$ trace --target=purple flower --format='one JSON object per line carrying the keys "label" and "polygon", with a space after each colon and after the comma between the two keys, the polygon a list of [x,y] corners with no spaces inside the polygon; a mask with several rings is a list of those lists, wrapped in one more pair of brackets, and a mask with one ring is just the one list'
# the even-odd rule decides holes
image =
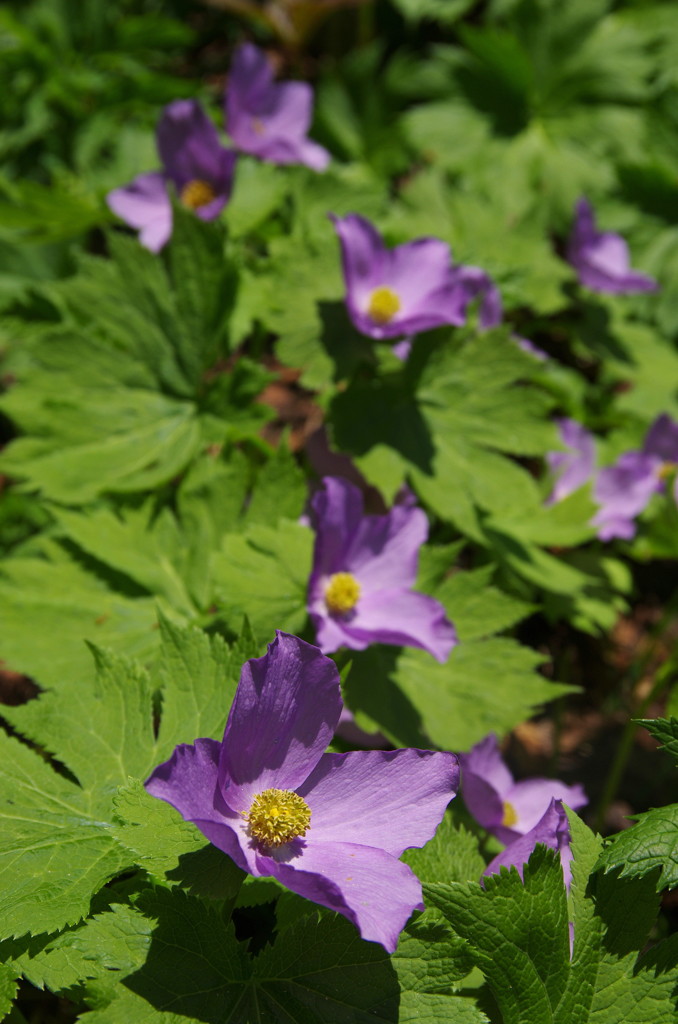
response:
{"label": "purple flower", "polygon": [[[622,454],[614,465],[600,470],[594,488],[594,499],[600,507],[591,524],[596,526],[599,539],[606,541],[614,538],[631,539],[635,534],[636,528],[634,520],[645,508],[654,494],[664,489],[666,480],[675,473],[678,462],[678,424],[665,413],[658,417],[649,430],[641,451],[633,450]],[[673,484],[674,497],[678,502],[678,477]]]}
{"label": "purple flower", "polygon": [[165,107],[157,128],[157,146],[164,170],[140,175],[127,185],[112,191],[107,195],[107,202],[112,211],[132,227],[139,229],[141,244],[152,251],[158,252],[170,238],[172,230],[172,212],[169,186],[173,186],[179,201],[203,220],[212,220],[218,216],[230,197],[236,154],[220,144],[216,128],[195,100],[178,100]]}
{"label": "purple flower", "polygon": [[569,786],[555,779],[536,778],[515,782],[500,753],[497,737],[491,733],[461,757],[463,795],[467,808],[480,824],[504,843],[508,843],[531,832],[547,810],[553,798],[564,801],[575,810],[588,802],[581,785]]}
{"label": "purple flower", "polygon": [[583,197],[576,203],[574,227],[567,246],[567,259],[577,272],[580,283],[597,292],[616,294],[656,290],[659,286],[654,279],[630,268],[630,258],[627,244],[621,236],[614,232],[597,232],[592,205]]}
{"label": "purple flower", "polygon": [[364,939],[381,943],[390,953],[395,949],[400,932],[414,909],[423,909],[421,885],[408,866],[397,860],[406,848],[423,845],[431,838],[457,788],[459,771],[454,754],[408,749],[392,751],[356,751],[345,754],[323,753],[338,723],[342,709],[338,673],[334,664],[315,647],[280,631],[265,656],[245,663],[221,743],[207,738],[178,746],[170,759],[154,770],[146,785],[149,792],[171,804],[243,870],[255,876],[272,876],[297,894],[340,913],[356,925]]}
{"label": "purple flower", "polygon": [[556,419],[561,440],[568,450],[548,453],[546,457],[547,464],[556,479],[551,493],[545,504],[550,505],[562,500],[582,486],[593,477],[595,464],[595,441],[593,435],[577,422],[569,418]]}
{"label": "purple flower", "polygon": [[482,331],[498,326],[502,322],[503,310],[500,292],[490,276],[480,268],[468,265],[458,265],[455,269],[455,275],[458,288],[464,304],[464,315],[468,305],[476,299],[480,299],[478,311],[478,323]]}
{"label": "purple flower", "polygon": [[441,662],[446,661],[456,641],[456,633],[441,604],[434,598],[412,591],[417,572],[418,553],[428,534],[428,524],[424,510],[396,504],[387,515],[364,516],[362,491],[344,479],[327,477],[323,480],[324,488],[316,493],[311,504],[312,518],[316,533],[313,569],[309,584],[309,612],[316,628],[318,646],[325,652],[333,652],[343,645],[360,651],[375,642],[418,647],[428,651]]}
{"label": "purple flower", "polygon": [[342,218],[330,215],[339,236],[346,289],[346,303],[352,322],[359,331],[375,339],[390,339],[427,330],[447,324],[462,325],[473,285],[463,281],[452,264],[449,246],[440,239],[424,237],[388,250],[373,224],[356,214],[349,214]]}
{"label": "purple flower", "polygon": [[303,164],[316,171],[324,171],[330,161],[330,155],[326,149],[306,137],[312,118],[313,94],[311,86],[302,82],[274,83],[273,70],[264,52],[247,42],[239,47],[234,55],[225,101],[227,131],[239,150],[277,164]]}
{"label": "purple flower", "polygon": [[488,875],[499,873],[501,868],[515,866],[522,879],[523,869],[535,847],[539,843],[559,852],[565,885],[569,889],[571,881],[571,868],[572,854],[570,844],[570,833],[568,820],[561,799],[552,798],[542,816],[530,830],[514,839],[488,865],[483,874]]}

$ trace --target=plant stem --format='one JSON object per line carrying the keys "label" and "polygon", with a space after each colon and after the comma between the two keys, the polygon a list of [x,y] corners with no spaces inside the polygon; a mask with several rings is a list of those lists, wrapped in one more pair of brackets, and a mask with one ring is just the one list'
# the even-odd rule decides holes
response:
{"label": "plant stem", "polygon": [[671,679],[676,669],[675,658],[671,657],[657,672],[654,684],[649,692],[639,705],[635,713],[636,717],[629,719],[626,724],[619,744],[598,805],[595,822],[595,831],[601,831],[609,807],[616,794],[631,751],[639,724],[638,720],[643,718],[647,710],[658,697]]}

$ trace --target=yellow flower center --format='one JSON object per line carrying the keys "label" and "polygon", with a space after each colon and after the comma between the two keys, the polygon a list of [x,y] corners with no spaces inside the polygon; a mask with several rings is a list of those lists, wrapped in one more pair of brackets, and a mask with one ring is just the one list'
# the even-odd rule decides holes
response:
{"label": "yellow flower center", "polygon": [[250,834],[265,846],[277,847],[305,834],[310,826],[311,812],[303,798],[293,791],[272,788],[263,791],[256,796],[247,815],[247,820]]}
{"label": "yellow flower center", "polygon": [[510,802],[504,801],[503,804],[503,816],[501,824],[506,827],[513,827],[518,821],[518,816],[516,810]]}
{"label": "yellow flower center", "polygon": [[401,303],[397,294],[389,287],[382,286],[373,290],[370,296],[367,311],[370,318],[378,324],[385,324],[389,323],[401,308]]}
{"label": "yellow flower center", "polygon": [[340,572],[331,576],[325,590],[325,604],[330,613],[342,615],[347,613],[353,609],[358,601],[361,591],[361,586],[352,574],[345,572]]}
{"label": "yellow flower center", "polygon": [[211,184],[201,179],[195,179],[188,182],[182,189],[179,196],[181,204],[191,210],[196,210],[212,202],[216,197],[216,192]]}
{"label": "yellow flower center", "polygon": [[264,123],[261,119],[257,118],[252,118],[252,127],[256,135],[261,135],[265,134],[266,128]]}
{"label": "yellow flower center", "polygon": [[673,476],[678,468],[676,462],[666,461],[662,465],[657,472],[660,480],[666,480]]}

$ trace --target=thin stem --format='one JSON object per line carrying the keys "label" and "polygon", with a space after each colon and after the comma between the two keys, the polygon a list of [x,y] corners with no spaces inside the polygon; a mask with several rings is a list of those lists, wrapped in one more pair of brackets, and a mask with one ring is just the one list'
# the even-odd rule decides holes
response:
{"label": "thin stem", "polygon": [[676,669],[675,661],[672,657],[658,670],[654,684],[649,692],[639,705],[635,713],[636,717],[629,719],[626,724],[619,744],[598,805],[595,823],[596,832],[601,830],[609,807],[616,794],[631,751],[639,724],[638,720],[643,718],[647,710],[669,683]]}

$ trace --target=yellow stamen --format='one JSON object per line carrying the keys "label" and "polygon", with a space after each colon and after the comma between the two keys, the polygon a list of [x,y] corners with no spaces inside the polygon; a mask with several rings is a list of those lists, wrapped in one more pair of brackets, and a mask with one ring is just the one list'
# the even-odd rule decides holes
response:
{"label": "yellow stamen", "polygon": [[272,788],[263,791],[255,797],[247,816],[250,834],[265,846],[277,847],[305,834],[310,826],[311,812],[303,798],[293,791]]}
{"label": "yellow stamen", "polygon": [[325,590],[325,604],[330,613],[341,615],[346,614],[354,608],[359,599],[362,587],[352,574],[345,572],[340,572],[331,576]]}
{"label": "yellow stamen", "polygon": [[379,324],[385,324],[389,323],[401,308],[401,303],[397,294],[389,287],[382,286],[373,290],[370,296],[367,308],[367,312],[370,318],[375,322]]}
{"label": "yellow stamen", "polygon": [[503,816],[501,824],[506,827],[513,827],[518,821],[518,815],[514,807],[510,802],[504,801],[503,804]]}
{"label": "yellow stamen", "polygon": [[209,182],[199,179],[195,179],[188,182],[182,189],[179,196],[181,204],[189,209],[196,210],[210,203],[216,198],[216,193],[213,187]]}
{"label": "yellow stamen", "polygon": [[258,118],[252,118],[252,127],[256,135],[263,135],[266,130],[264,122]]}
{"label": "yellow stamen", "polygon": [[662,464],[662,466],[658,469],[657,473],[660,480],[666,480],[673,476],[678,468],[678,466],[675,462],[667,461]]}

